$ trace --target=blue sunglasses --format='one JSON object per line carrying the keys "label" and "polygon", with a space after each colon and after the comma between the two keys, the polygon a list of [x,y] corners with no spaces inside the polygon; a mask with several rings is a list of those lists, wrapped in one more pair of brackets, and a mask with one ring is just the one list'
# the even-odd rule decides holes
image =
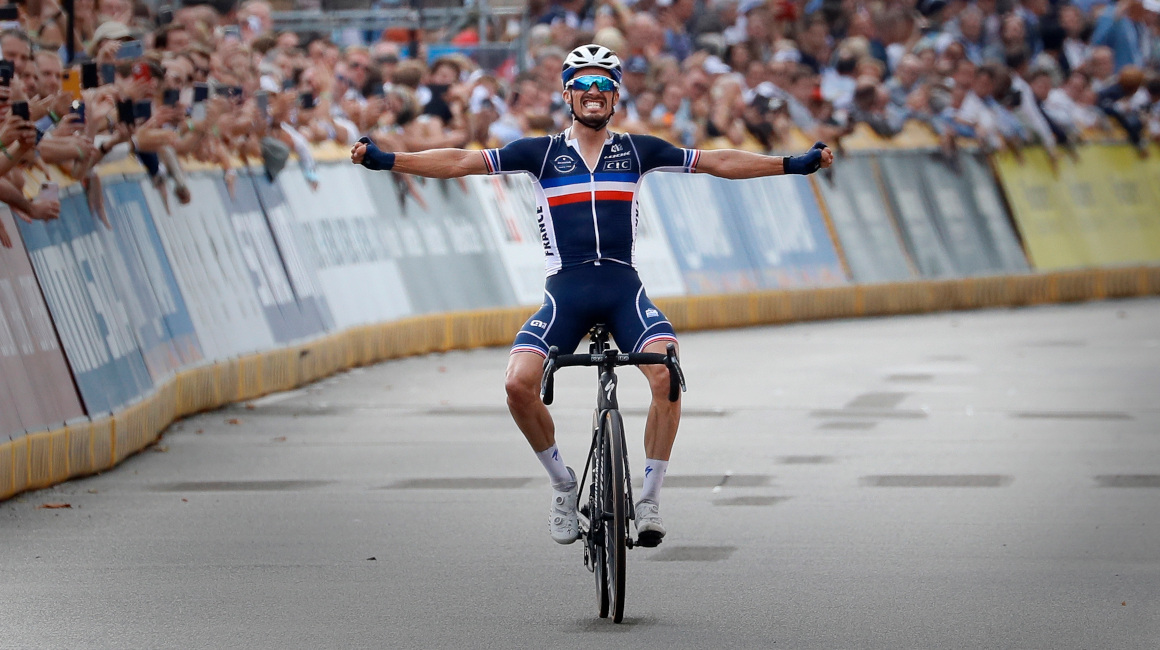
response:
{"label": "blue sunglasses", "polygon": [[568,85],[569,89],[584,92],[588,91],[594,85],[599,92],[610,92],[618,89],[618,85],[613,79],[598,75],[584,75],[571,79]]}

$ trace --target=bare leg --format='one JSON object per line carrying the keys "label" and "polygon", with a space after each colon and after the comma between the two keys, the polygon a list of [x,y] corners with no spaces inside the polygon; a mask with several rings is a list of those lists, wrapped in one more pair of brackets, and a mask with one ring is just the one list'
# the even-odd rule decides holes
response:
{"label": "bare leg", "polygon": [[[650,459],[668,461],[676,436],[681,414],[681,403],[679,395],[677,402],[668,402],[669,382],[668,369],[662,365],[648,365],[640,367],[650,383],[652,398],[645,426],[644,442],[646,457]],[[665,354],[666,341],[656,341],[643,348],[644,352]]]}
{"label": "bare leg", "polygon": [[548,449],[554,444],[554,423],[548,410],[540,398],[540,387],[543,374],[543,359],[540,355],[530,352],[515,352],[509,357],[505,385],[509,410],[518,427],[524,435],[534,451],[538,453]]}

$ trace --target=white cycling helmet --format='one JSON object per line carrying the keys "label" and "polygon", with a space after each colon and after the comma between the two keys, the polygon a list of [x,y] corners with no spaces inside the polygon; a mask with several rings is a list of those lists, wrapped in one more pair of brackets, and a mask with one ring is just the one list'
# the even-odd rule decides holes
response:
{"label": "white cycling helmet", "polygon": [[575,74],[577,70],[588,67],[594,67],[606,70],[611,74],[612,78],[617,84],[621,83],[622,75],[622,69],[620,59],[608,48],[594,44],[588,44],[576,48],[569,53],[564,61],[561,75],[564,88]]}

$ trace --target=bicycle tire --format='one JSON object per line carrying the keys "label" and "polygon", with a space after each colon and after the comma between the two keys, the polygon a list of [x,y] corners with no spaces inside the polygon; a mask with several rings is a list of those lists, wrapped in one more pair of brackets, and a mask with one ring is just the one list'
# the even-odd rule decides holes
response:
{"label": "bicycle tire", "polygon": [[622,419],[618,411],[611,410],[606,412],[602,423],[607,452],[605,456],[608,464],[603,474],[606,480],[605,500],[606,511],[610,516],[605,523],[606,554],[608,567],[608,586],[611,615],[615,623],[622,622],[625,603],[627,523],[625,471],[626,455]]}
{"label": "bicycle tire", "polygon": [[[589,546],[597,592],[598,612],[600,618],[608,618],[610,603],[609,596],[608,565],[604,531],[606,527],[603,519],[606,485],[604,478],[604,469],[608,464],[606,459],[607,449],[603,433],[599,431],[592,452],[592,479],[589,489],[589,504],[590,522],[587,542]],[[597,420],[594,414],[593,421]]]}

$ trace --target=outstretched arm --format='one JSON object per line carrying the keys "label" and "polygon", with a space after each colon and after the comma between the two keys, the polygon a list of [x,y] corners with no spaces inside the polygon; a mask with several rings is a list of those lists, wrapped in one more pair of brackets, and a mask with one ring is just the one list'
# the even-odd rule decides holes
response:
{"label": "outstretched arm", "polygon": [[383,152],[366,138],[362,138],[351,149],[351,159],[354,164],[360,164],[375,170],[388,170],[434,178],[455,178],[475,174],[487,174],[488,170],[481,151],[448,148],[409,153],[400,152],[396,153]]}
{"label": "outstretched arm", "polygon": [[833,160],[833,152],[824,144],[818,141],[808,153],[798,156],[769,156],[732,149],[701,151],[697,164],[696,171],[728,179],[744,179],[787,174],[809,174],[831,165]]}

